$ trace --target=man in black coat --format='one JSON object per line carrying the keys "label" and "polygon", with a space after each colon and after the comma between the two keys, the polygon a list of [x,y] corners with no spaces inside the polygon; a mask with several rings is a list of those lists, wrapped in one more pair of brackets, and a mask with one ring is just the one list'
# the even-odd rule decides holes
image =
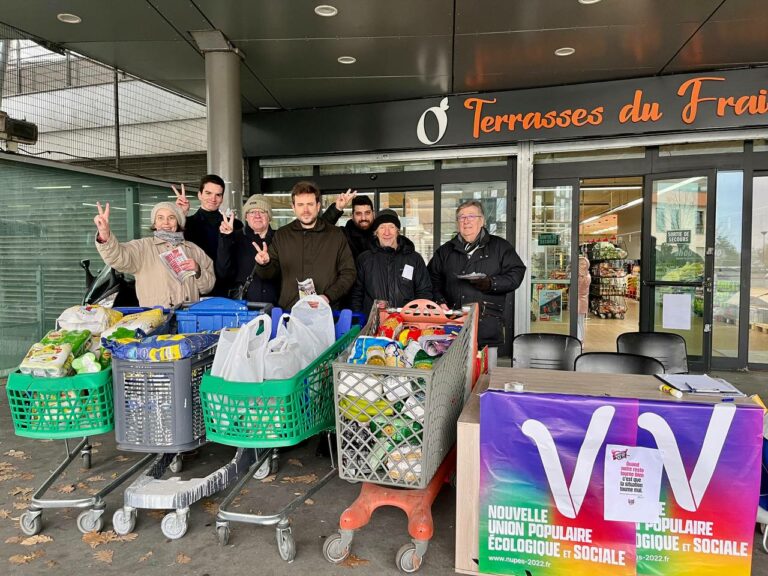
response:
{"label": "man in black coat", "polygon": [[498,347],[503,341],[503,322],[506,294],[515,290],[523,280],[526,267],[509,242],[503,238],[489,234],[485,226],[485,219],[482,204],[476,200],[470,200],[461,204],[456,211],[458,232],[455,237],[438,248],[428,266],[432,282],[435,301],[447,308],[457,309],[471,303],[479,303],[479,315],[478,342],[480,347],[489,346],[489,366],[496,366]]}
{"label": "man in black coat", "polygon": [[372,224],[374,219],[373,204],[369,196],[357,196],[357,191],[347,190],[347,192],[339,195],[335,203],[328,207],[323,214],[323,219],[332,224],[336,224],[343,213],[343,209],[351,197],[352,217],[346,223],[343,230],[350,247],[355,263],[362,253],[370,249],[373,238]]}
{"label": "man in black coat", "polygon": [[[209,174],[202,177],[199,188],[198,197],[201,207],[192,215],[188,215],[190,205],[183,183],[179,192],[176,188],[172,187],[176,197],[176,204],[182,211],[187,218],[184,232],[185,240],[192,242],[201,248],[215,262],[217,257],[219,238],[219,229],[224,218],[219,210],[223,201],[225,188],[225,183],[219,175]],[[217,296],[227,296],[230,287],[227,281],[220,279],[217,274],[217,281],[210,295]],[[234,230],[240,230],[244,227],[241,221],[234,219],[233,224]]]}
{"label": "man in black coat", "polygon": [[279,296],[280,279],[262,280],[255,272],[256,244],[261,250],[265,243],[270,246],[275,232],[270,226],[271,214],[271,205],[265,196],[251,195],[243,206],[243,214],[247,224],[239,230],[234,230],[234,215],[224,218],[221,224],[215,268],[216,275],[231,286],[242,290],[242,298],[252,302],[262,302],[277,305]]}
{"label": "man in black coat", "polygon": [[422,257],[415,249],[413,242],[400,234],[401,223],[394,210],[386,209],[379,212],[371,227],[374,238],[370,250],[363,252],[357,260],[357,278],[350,297],[352,309],[368,315],[375,300],[385,300],[390,306],[399,307],[417,298],[432,299],[432,287],[429,273]]}

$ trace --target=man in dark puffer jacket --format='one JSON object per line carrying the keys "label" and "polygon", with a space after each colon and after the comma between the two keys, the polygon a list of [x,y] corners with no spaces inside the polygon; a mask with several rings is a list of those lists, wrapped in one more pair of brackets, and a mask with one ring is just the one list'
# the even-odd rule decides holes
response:
{"label": "man in dark puffer jacket", "polygon": [[[485,219],[482,204],[476,200],[468,200],[457,208],[457,224],[458,232],[455,237],[438,248],[428,266],[433,286],[435,301],[439,304],[456,309],[471,303],[478,303],[480,314],[478,332],[479,347],[489,346],[489,366],[496,366],[498,347],[503,341],[503,320],[506,294],[515,290],[521,283],[525,275],[526,267],[509,242],[503,238],[489,234],[485,226]],[[460,278],[471,274],[471,278]]]}
{"label": "man in dark puffer jacket", "polygon": [[428,271],[421,255],[416,251],[413,242],[400,234],[401,223],[397,215],[393,210],[386,209],[379,212],[371,226],[374,239],[371,243],[371,249],[362,253],[357,260],[357,279],[351,294],[351,305],[353,310],[368,314],[375,300],[385,300],[391,306],[400,307],[416,298],[432,298],[432,286]]}

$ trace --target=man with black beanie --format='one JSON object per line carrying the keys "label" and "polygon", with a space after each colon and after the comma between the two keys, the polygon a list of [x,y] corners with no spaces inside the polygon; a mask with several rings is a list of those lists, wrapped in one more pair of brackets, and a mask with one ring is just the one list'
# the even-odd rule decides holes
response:
{"label": "man with black beanie", "polygon": [[[362,253],[370,249],[373,236],[371,227],[374,217],[373,204],[369,196],[362,195],[357,197],[357,192],[348,190],[346,194],[352,194],[352,216],[343,228],[344,233],[351,250],[355,263]],[[328,207],[323,214],[323,219],[332,224],[336,224],[343,213],[343,208],[339,209],[339,201]]]}

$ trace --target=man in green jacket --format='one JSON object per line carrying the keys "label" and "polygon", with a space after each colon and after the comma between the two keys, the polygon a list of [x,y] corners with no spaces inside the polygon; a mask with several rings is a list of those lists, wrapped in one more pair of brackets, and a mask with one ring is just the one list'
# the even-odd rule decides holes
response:
{"label": "man in green jacket", "polygon": [[261,278],[270,279],[280,273],[281,285],[279,304],[284,310],[290,309],[299,299],[298,282],[312,279],[317,294],[323,297],[333,306],[352,288],[356,277],[356,270],[351,251],[342,230],[318,217],[321,209],[321,194],[316,185],[303,180],[294,186],[291,193],[291,200],[296,219],[276,231],[271,245],[255,246],[256,250],[256,272]]}

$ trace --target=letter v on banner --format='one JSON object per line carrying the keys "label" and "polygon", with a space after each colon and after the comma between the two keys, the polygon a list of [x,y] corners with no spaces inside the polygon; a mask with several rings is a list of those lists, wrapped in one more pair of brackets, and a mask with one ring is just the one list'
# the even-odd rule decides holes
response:
{"label": "letter v on banner", "polygon": [[664,468],[677,503],[685,510],[693,512],[698,509],[713,475],[736,411],[736,405],[723,403],[715,405],[712,414],[699,455],[690,478],[687,475],[682,460],[676,438],[666,421],[655,413],[643,413],[638,419],[638,426],[648,431],[654,438],[661,453]]}
{"label": "letter v on banner", "polygon": [[615,413],[615,408],[611,406],[602,406],[593,413],[578,455],[570,487],[567,486],[559,454],[549,430],[538,420],[531,419],[524,421],[521,431],[535,442],[558,511],[565,517],[576,518],[583,502],[591,477],[596,458],[601,449]]}

